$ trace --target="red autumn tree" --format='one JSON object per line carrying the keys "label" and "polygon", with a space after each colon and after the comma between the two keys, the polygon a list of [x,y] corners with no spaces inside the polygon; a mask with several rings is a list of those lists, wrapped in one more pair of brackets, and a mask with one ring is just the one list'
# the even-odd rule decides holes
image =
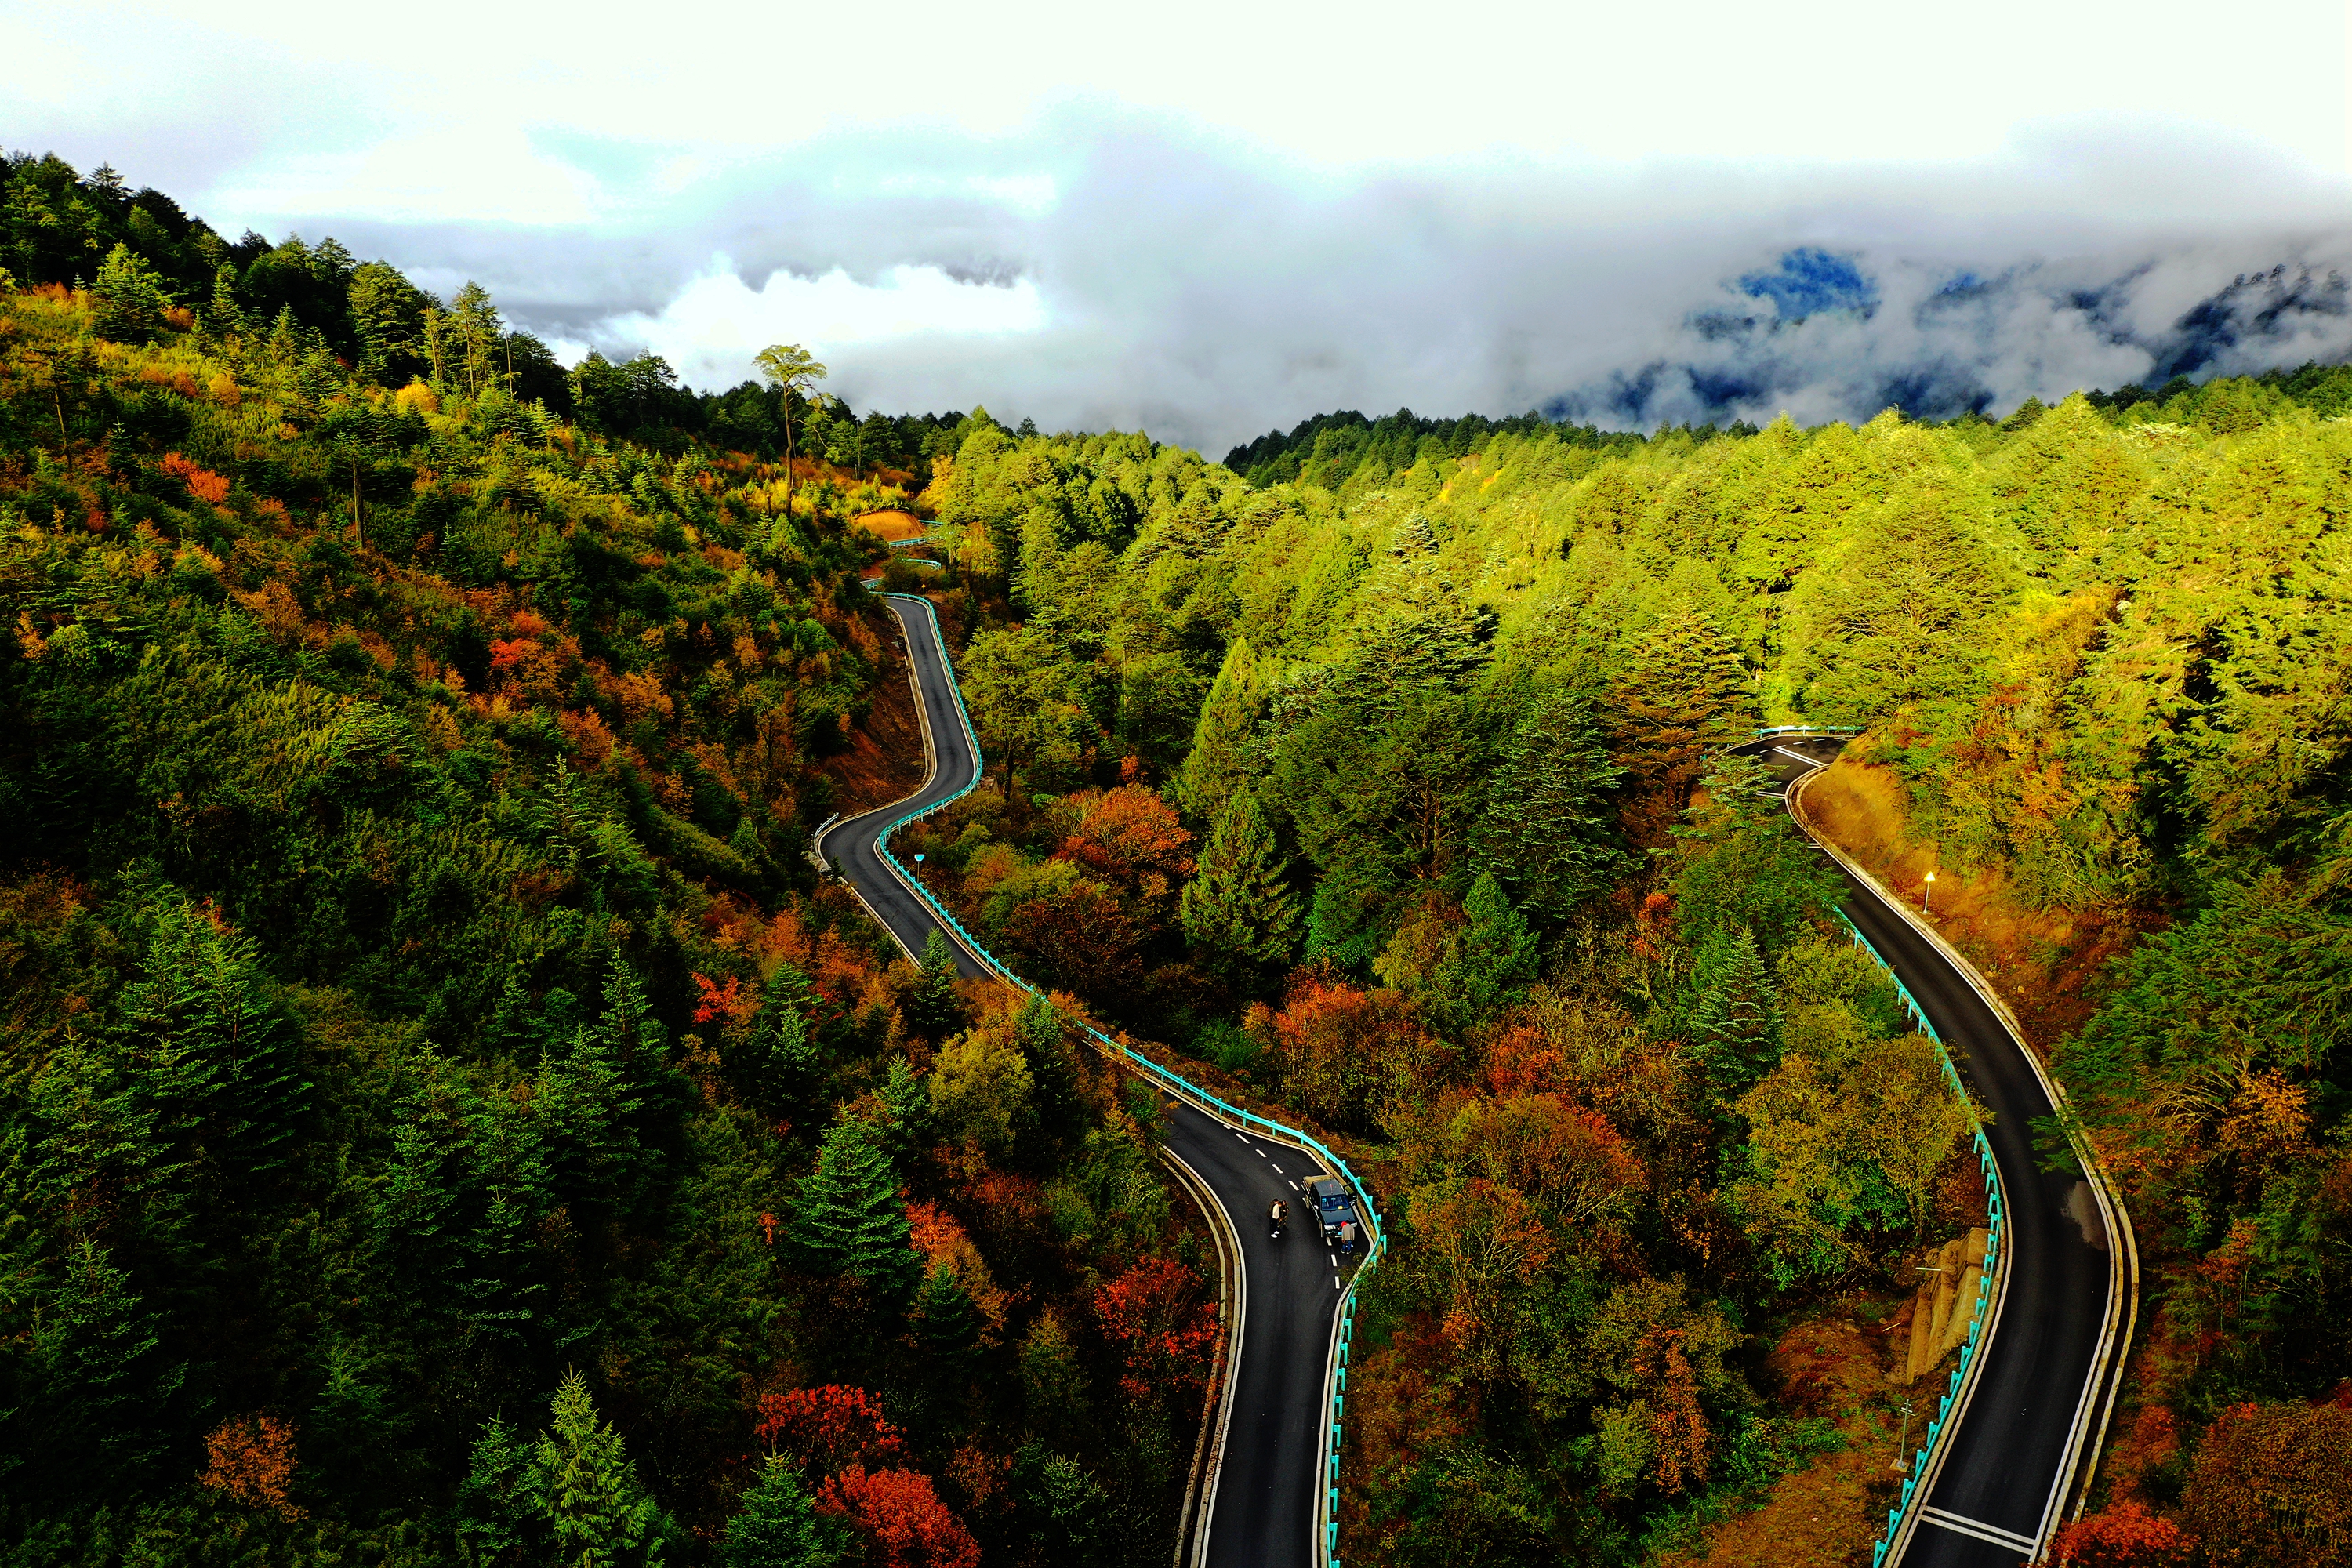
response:
{"label": "red autumn tree", "polygon": [[906,1469],[868,1470],[855,1464],[820,1486],[814,1503],[819,1510],[847,1519],[866,1540],[869,1561],[878,1568],[978,1568],[980,1547],[959,1518],[940,1500],[929,1477]]}
{"label": "red autumn tree", "polygon": [[1071,816],[1058,855],[1110,878],[1151,903],[1160,902],[1193,868],[1189,851],[1194,837],[1181,826],[1177,812],[1154,791],[1132,785],[1107,791],[1087,791],[1066,801],[1061,808]]}
{"label": "red autumn tree", "polygon": [[1095,1309],[1107,1339],[1122,1353],[1125,1368],[1120,1385],[1130,1398],[1143,1398],[1151,1389],[1174,1384],[1197,1389],[1204,1386],[1216,1332],[1213,1308],[1201,1297],[1198,1282],[1188,1268],[1171,1258],[1141,1260],[1096,1291]]}
{"label": "red autumn tree", "polygon": [[2193,1543],[2176,1522],[2153,1513],[2138,1499],[2126,1499],[2098,1513],[2062,1524],[2048,1547],[2048,1561],[2071,1563],[2075,1568],[2184,1568],[2190,1560]]}
{"label": "red autumn tree", "polygon": [[2206,1562],[2220,1566],[2346,1561],[2341,1552],[2326,1558],[2314,1553],[2317,1543],[2352,1542],[2352,1469],[2345,1459],[2352,1451],[2352,1409],[2339,1404],[2247,1403],[2225,1408],[2204,1433],[2181,1500],[2184,1522],[2202,1545]]}
{"label": "red autumn tree", "polygon": [[270,1510],[288,1521],[301,1519],[303,1510],[290,1502],[288,1494],[297,1466],[295,1427],[270,1415],[257,1415],[226,1420],[205,1439],[209,1464],[199,1479],[204,1486],[223,1492],[247,1506]]}
{"label": "red autumn tree", "polygon": [[767,1452],[796,1455],[818,1472],[835,1472],[853,1465],[879,1463],[905,1456],[905,1440],[865,1389],[837,1384],[762,1394],[754,1414],[758,1437]]}
{"label": "red autumn tree", "polygon": [[1645,1178],[1643,1165],[1615,1128],[1599,1114],[1558,1094],[1544,1093],[1479,1102],[1456,1119],[1465,1163],[1542,1204],[1573,1228],[1601,1222],[1622,1210],[1641,1189]]}

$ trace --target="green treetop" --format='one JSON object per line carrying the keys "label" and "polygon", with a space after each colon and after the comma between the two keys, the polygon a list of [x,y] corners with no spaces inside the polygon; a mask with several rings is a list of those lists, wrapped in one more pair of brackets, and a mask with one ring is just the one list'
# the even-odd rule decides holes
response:
{"label": "green treetop", "polygon": [[525,1488],[548,1522],[557,1562],[568,1568],[651,1568],[662,1560],[663,1521],[659,1508],[642,1488],[619,1433],[597,1417],[582,1375],[575,1371],[566,1374],[551,1402],[553,1423],[537,1442],[525,1479]]}
{"label": "green treetop", "polygon": [[793,1461],[779,1456],[770,1456],[758,1480],[742,1495],[740,1510],[730,1520],[715,1558],[719,1568],[829,1568],[841,1558],[814,1507]]}
{"label": "green treetop", "polygon": [[1181,916],[1190,944],[1219,967],[1280,963],[1296,952],[1301,918],[1297,899],[1286,884],[1286,867],[1272,831],[1253,793],[1244,786],[1234,789],[1223,805],[1212,838],[1181,899]]}
{"label": "green treetop", "polygon": [[920,1260],[910,1246],[910,1226],[898,1194],[899,1181],[871,1124],[861,1117],[845,1115],[824,1135],[817,1168],[803,1187],[798,1240],[803,1252],[817,1270],[861,1276],[888,1293],[901,1294],[914,1285]]}
{"label": "green treetop", "polygon": [[1520,719],[1507,744],[1476,839],[1481,863],[1519,890],[1522,908],[1558,920],[1613,881],[1625,862],[1616,844],[1610,797],[1623,774],[1609,755],[1588,700],[1577,693],[1557,692],[1541,699]]}

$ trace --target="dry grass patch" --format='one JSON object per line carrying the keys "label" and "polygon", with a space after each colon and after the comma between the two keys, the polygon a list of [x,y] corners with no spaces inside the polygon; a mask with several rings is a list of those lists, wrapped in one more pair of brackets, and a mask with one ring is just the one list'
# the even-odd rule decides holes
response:
{"label": "dry grass patch", "polygon": [[853,526],[869,531],[887,543],[917,536],[926,531],[931,525],[908,510],[891,509],[866,513],[856,520]]}
{"label": "dry grass patch", "polygon": [[2114,955],[2137,939],[2147,917],[2129,910],[2035,910],[2024,901],[1998,868],[1970,869],[1947,862],[1937,841],[1917,833],[1912,822],[1904,784],[1889,768],[1843,758],[1817,776],[1805,791],[1804,805],[1814,826],[1918,912],[1927,895],[1927,873],[1937,874],[1927,918],[1995,987],[2022,1024],[2029,1044],[2042,1052],[2086,1022],[2095,1005],[2089,983]]}

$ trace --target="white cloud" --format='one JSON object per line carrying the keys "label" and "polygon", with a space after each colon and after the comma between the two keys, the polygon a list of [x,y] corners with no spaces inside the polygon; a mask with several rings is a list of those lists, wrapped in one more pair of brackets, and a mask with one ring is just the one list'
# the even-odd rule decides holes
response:
{"label": "white cloud", "polygon": [[604,322],[599,336],[643,345],[666,358],[690,384],[724,387],[752,374],[752,356],[772,342],[799,342],[836,364],[861,346],[917,337],[1006,339],[1035,332],[1045,324],[1045,308],[1035,283],[1026,279],[1009,286],[959,282],[936,267],[897,265],[871,282],[861,282],[839,268],[814,279],[776,271],[754,292],[722,255],[657,312],[628,311]]}

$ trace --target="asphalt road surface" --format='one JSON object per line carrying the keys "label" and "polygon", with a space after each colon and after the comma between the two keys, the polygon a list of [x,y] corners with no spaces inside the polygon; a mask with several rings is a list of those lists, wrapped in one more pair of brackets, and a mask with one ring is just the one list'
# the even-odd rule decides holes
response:
{"label": "asphalt road surface", "polygon": [[[1993,1115],[1987,1131],[2008,1199],[2009,1285],[1993,1339],[1972,1397],[1900,1562],[1907,1568],[2011,1568],[2032,1555],[2058,1521],[2070,1436],[2079,1418],[2096,1422],[2106,1390],[2097,1355],[2106,1320],[2112,1241],[2086,1181],[2040,1170],[2033,1146],[2032,1121],[2053,1114],[2043,1086],[1990,1006],[1939,952],[1866,886],[1823,857],[1848,887],[1843,910],[1897,973],[1945,1041],[1966,1084]],[[1842,741],[1765,742],[1738,750],[1762,762],[1786,784],[1835,756]],[[1946,1380],[1939,1374],[1922,1379],[1916,1391],[1932,1413]]]}
{"label": "asphalt road surface", "polygon": [[[1205,1560],[1210,1568],[1307,1568],[1312,1563],[1325,1373],[1339,1303],[1359,1259],[1339,1260],[1305,1209],[1304,1181],[1326,1171],[1306,1152],[1254,1133],[1241,1133],[1187,1104],[1166,1100],[1165,1145],[1208,1184],[1238,1237],[1244,1263],[1240,1325],[1242,1350],[1229,1400],[1230,1416],[1220,1466],[1203,1483],[1212,1489]],[[900,881],[876,850],[883,828],[912,809],[950,799],[975,776],[980,762],[953,693],[953,677],[930,605],[921,601],[894,595],[885,600],[900,625],[929,730],[933,763],[926,784],[908,799],[835,824],[816,846],[910,953],[919,954],[931,930],[944,928],[925,902]],[[1281,1241],[1269,1239],[1266,1215],[1276,1198],[1291,1203],[1291,1225]],[[948,933],[962,974],[984,978],[991,971]]]}

